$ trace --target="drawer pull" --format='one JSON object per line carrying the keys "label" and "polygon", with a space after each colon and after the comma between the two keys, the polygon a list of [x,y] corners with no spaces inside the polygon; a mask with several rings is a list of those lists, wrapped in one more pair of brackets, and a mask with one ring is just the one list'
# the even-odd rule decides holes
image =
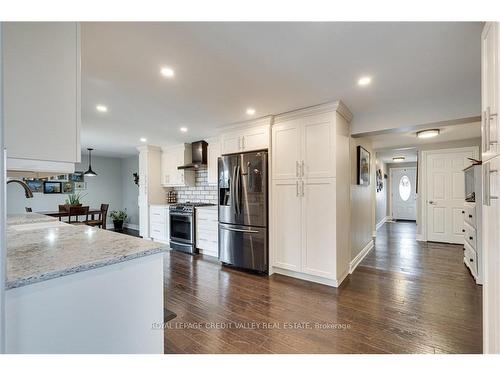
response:
{"label": "drawer pull", "polygon": [[462,211],[462,214],[465,214],[465,211]]}
{"label": "drawer pull", "polygon": [[471,262],[475,261],[471,258],[469,259],[470,261]]}
{"label": "drawer pull", "polygon": [[465,233],[465,229],[462,229],[462,232]]}
{"label": "drawer pull", "polygon": [[473,237],[471,236],[468,237],[470,238],[468,239],[473,240]]}
{"label": "drawer pull", "polygon": [[471,215],[467,215],[470,217],[468,218],[472,218],[474,216]]}

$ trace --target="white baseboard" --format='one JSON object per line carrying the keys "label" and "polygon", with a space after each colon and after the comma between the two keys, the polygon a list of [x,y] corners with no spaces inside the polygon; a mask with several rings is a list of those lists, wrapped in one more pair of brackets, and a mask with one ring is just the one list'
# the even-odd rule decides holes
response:
{"label": "white baseboard", "polygon": [[351,262],[350,263],[349,272],[351,275],[359,264],[370,251],[374,247],[374,243],[371,239],[367,244]]}
{"label": "white baseboard", "polygon": [[424,241],[423,234],[416,234],[416,240],[419,241],[423,242]]}
{"label": "white baseboard", "polygon": [[301,272],[293,271],[281,268],[274,266],[272,272],[277,274],[281,274],[287,276],[317,283],[330,286],[336,287],[340,286],[340,285],[348,273],[346,272],[341,278],[337,279],[331,279],[323,277],[306,274]]}
{"label": "white baseboard", "polygon": [[389,216],[385,216],[380,222],[376,224],[376,230],[381,229],[379,228],[383,226],[382,225],[386,223],[390,218]]}

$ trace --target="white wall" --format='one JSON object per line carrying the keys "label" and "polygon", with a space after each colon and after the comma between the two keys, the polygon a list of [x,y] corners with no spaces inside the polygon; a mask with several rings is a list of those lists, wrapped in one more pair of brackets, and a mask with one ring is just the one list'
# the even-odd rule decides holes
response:
{"label": "white wall", "polygon": [[[351,223],[351,260],[355,258],[359,253],[372,239],[372,234],[375,228],[375,177],[375,154],[372,148],[371,140],[367,138],[351,138]],[[360,145],[370,152],[371,160],[370,186],[363,186],[357,185],[356,164],[357,166],[357,146]]]}
{"label": "white wall", "polygon": [[[110,205],[109,211],[127,208],[127,212],[131,215],[131,219],[138,223],[137,204],[137,189],[134,191],[130,184],[134,186],[132,174],[128,172],[138,165],[138,157],[134,157],[125,159],[93,156],[92,161],[92,168],[98,175],[94,177],[84,177],[87,184],[87,189],[80,191],[85,195],[82,200],[83,205],[88,205],[92,208],[99,208],[102,202]],[[59,204],[64,204],[68,194],[52,194],[34,193],[34,198],[29,199],[25,198],[23,189],[17,184],[9,184],[7,190],[7,213],[24,213],[26,206],[31,207],[34,212],[41,211],[48,211],[57,210]],[[83,162],[76,165],[75,171],[85,171],[88,167],[88,160],[86,156],[82,156]],[[108,219],[109,226],[112,226],[112,222]],[[133,171],[137,171],[138,167]]]}
{"label": "white wall", "polygon": [[126,208],[128,216],[128,223],[134,226],[138,226],[139,224],[138,192],[138,186],[134,182],[133,173],[138,173],[139,169],[138,156],[127,157],[121,160],[121,172],[123,193],[122,196],[122,204],[123,208]]}

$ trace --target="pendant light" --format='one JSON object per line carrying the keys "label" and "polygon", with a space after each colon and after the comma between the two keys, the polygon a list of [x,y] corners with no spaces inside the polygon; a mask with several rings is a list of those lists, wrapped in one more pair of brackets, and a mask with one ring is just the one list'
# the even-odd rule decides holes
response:
{"label": "pendant light", "polygon": [[97,176],[97,173],[92,170],[91,165],[91,153],[93,150],[93,148],[87,148],[87,149],[89,152],[89,165],[88,169],[84,174],[84,176]]}

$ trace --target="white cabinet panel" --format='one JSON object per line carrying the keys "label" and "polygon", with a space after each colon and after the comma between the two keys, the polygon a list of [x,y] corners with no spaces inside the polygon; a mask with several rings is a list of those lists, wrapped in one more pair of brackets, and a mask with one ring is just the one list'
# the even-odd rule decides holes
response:
{"label": "white cabinet panel", "polygon": [[[81,119],[80,96],[80,35],[79,24],[74,22],[13,22],[4,24],[3,84],[4,106],[5,143],[9,160],[9,170],[20,169],[16,161],[22,159],[68,163],[80,162],[80,125]],[[34,163],[35,169],[40,170],[44,168]],[[51,164],[50,169],[57,169],[57,165]]]}
{"label": "white cabinet panel", "polygon": [[298,121],[290,121],[290,122],[277,125],[273,127],[272,146],[272,167],[273,179],[294,179],[300,176],[301,171],[300,136],[301,129]]}
{"label": "white cabinet panel", "polygon": [[269,126],[259,126],[261,127],[250,128],[244,131],[242,135],[242,147],[243,151],[250,151],[266,149],[269,147]]}
{"label": "white cabinet panel", "polygon": [[222,141],[222,154],[226,154],[237,153],[241,151],[242,151],[241,140],[241,134],[238,132],[234,132],[226,134],[225,134],[221,137]]}
{"label": "white cabinet panel", "polygon": [[483,351],[486,353],[500,353],[500,241],[500,203],[498,199],[500,192],[500,156],[491,160],[483,165],[483,180],[485,191],[482,208],[483,216],[483,262],[484,266],[483,301]]}
{"label": "white cabinet panel", "polygon": [[297,271],[301,271],[301,235],[302,229],[301,200],[299,196],[299,181],[283,180],[278,180],[273,182],[273,203],[274,221],[274,246],[275,258],[274,265],[288,270]]}
{"label": "white cabinet panel", "polygon": [[498,122],[499,78],[498,72],[499,56],[498,39],[499,28],[497,22],[487,22],[484,27],[481,40],[482,40],[482,145],[483,161],[487,160],[499,154],[500,131]]}
{"label": "white cabinet panel", "polygon": [[330,202],[335,202],[335,179],[312,179],[310,180],[302,181],[303,185],[301,188],[302,195],[303,231],[302,271],[312,275],[329,278],[335,278],[336,232],[336,213],[335,206],[330,204],[325,209],[325,197]]}
{"label": "white cabinet panel", "polygon": [[332,115],[313,116],[305,120],[303,128],[303,174],[305,178],[335,177],[335,136]]}
{"label": "white cabinet panel", "polygon": [[207,183],[210,185],[217,185],[218,181],[218,158],[221,154],[221,148],[219,139],[212,139],[208,141],[208,153],[207,158],[208,156],[207,177]]}
{"label": "white cabinet panel", "polygon": [[192,159],[191,152],[191,144],[181,144],[181,145],[164,148],[162,148],[161,167],[161,185],[167,187],[190,186],[195,186],[195,172],[191,170],[179,170],[178,166],[184,165],[190,163]]}

